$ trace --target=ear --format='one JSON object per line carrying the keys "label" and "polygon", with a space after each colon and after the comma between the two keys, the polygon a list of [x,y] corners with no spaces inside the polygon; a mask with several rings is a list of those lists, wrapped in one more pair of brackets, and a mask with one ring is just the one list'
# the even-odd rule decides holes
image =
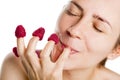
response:
{"label": "ear", "polygon": [[113,49],[112,53],[111,53],[108,55],[107,59],[112,60],[120,56],[120,45],[119,45],[114,49]]}

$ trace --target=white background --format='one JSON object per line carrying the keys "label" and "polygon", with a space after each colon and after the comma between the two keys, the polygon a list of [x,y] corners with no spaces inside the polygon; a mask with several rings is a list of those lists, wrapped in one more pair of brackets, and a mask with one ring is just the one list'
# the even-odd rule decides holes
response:
{"label": "white background", "polygon": [[[20,24],[24,26],[26,28],[27,36],[25,38],[25,43],[27,44],[29,39],[31,38],[31,35],[34,30],[40,27],[44,27],[46,31],[45,36],[42,42],[39,42],[37,48],[42,48],[46,42],[49,35],[54,32],[54,29],[56,25],[56,21],[63,7],[67,2],[69,0],[0,0],[0,33],[0,66],[1,68],[4,59],[7,54],[11,52],[13,47],[16,46],[16,39],[14,35],[14,33],[16,26]],[[116,58],[118,59],[112,61],[108,61],[106,66],[111,69],[120,74],[120,58]]]}

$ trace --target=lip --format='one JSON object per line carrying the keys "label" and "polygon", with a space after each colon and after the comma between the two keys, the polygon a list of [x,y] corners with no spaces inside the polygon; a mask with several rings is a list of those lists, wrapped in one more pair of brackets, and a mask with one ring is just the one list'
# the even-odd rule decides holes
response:
{"label": "lip", "polygon": [[80,52],[76,50],[70,46],[66,44],[64,44],[61,40],[60,42],[62,47],[62,49],[67,48],[68,48],[72,51],[71,52],[70,54],[74,54]]}

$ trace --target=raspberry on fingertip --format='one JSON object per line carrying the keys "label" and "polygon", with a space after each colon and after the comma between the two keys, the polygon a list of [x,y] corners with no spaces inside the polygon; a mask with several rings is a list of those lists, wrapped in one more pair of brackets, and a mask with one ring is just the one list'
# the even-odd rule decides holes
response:
{"label": "raspberry on fingertip", "polygon": [[39,40],[42,40],[45,32],[45,29],[41,27],[39,28],[32,33],[32,36],[36,36],[39,37]]}
{"label": "raspberry on fingertip", "polygon": [[15,32],[15,36],[18,38],[25,37],[26,36],[26,32],[24,27],[22,25],[18,25],[16,28]]}
{"label": "raspberry on fingertip", "polygon": [[51,40],[55,42],[56,45],[59,41],[59,40],[58,36],[54,33],[53,34],[52,33],[48,39],[49,42]]}
{"label": "raspberry on fingertip", "polygon": [[17,47],[13,47],[12,52],[13,50],[14,55],[17,57],[19,57],[17,50]]}

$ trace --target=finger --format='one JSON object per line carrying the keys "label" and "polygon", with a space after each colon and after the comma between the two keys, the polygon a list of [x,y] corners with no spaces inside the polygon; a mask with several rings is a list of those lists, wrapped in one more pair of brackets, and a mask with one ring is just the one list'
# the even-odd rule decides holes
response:
{"label": "finger", "polygon": [[41,58],[44,64],[44,61],[48,61],[51,62],[51,60],[50,55],[52,50],[53,50],[55,43],[56,45],[59,41],[59,39],[57,35],[56,34],[52,34],[48,39],[48,42],[42,51],[40,55]]}
{"label": "finger", "polygon": [[29,64],[25,58],[26,57],[22,57],[21,61],[23,66],[25,70],[27,75],[28,75],[29,80],[37,80],[36,77],[35,73],[32,68]]}
{"label": "finger", "polygon": [[18,25],[15,31],[15,35],[17,39],[17,52],[18,56],[21,55],[23,55],[25,50],[25,47],[24,38],[26,35],[26,33],[24,27],[22,25]]}
{"label": "finger", "polygon": [[40,55],[40,59],[42,63],[43,64],[47,62],[51,62],[51,60],[50,55],[52,50],[53,50],[55,43],[54,41],[49,41],[45,46],[43,50],[41,51]]}
{"label": "finger", "polygon": [[34,53],[36,53],[36,46],[38,41],[41,40],[42,40],[43,36],[45,32],[44,27],[43,29],[42,27],[34,31],[32,35],[34,36],[30,39],[30,40],[27,47],[26,54],[25,54],[27,59],[29,63],[29,66],[30,64],[35,73],[37,78],[39,78],[38,72],[39,73],[38,71],[40,71],[40,67],[38,55]]}
{"label": "finger", "polygon": [[27,55],[33,55],[31,54],[35,53],[36,46],[38,41],[41,40],[42,40],[43,36],[45,32],[45,29],[41,27],[39,28],[33,32],[32,36],[33,34],[33,36],[30,40],[27,47],[27,53],[26,51]]}
{"label": "finger", "polygon": [[70,49],[69,48],[65,48],[60,56],[56,62],[57,68],[55,68],[59,70],[58,71],[63,69],[66,59],[67,60],[70,53]]}
{"label": "finger", "polygon": [[31,38],[31,39],[28,45],[25,55],[26,58],[29,63],[29,64],[36,73],[37,69],[39,69],[40,68],[39,59],[35,51],[35,49],[36,45],[39,40],[39,38],[38,37],[35,37]]}
{"label": "finger", "polygon": [[18,38],[17,41],[17,51],[19,56],[20,56],[24,55],[25,51],[25,47],[24,38]]}
{"label": "finger", "polygon": [[[35,61],[36,62],[37,60],[36,59],[38,59],[37,55],[35,53],[36,50],[35,49],[36,49],[36,45],[37,45],[37,43],[39,40],[42,40],[43,36],[45,32],[44,28],[41,27],[34,31],[32,35],[34,36],[30,40],[28,44],[26,54],[29,59],[30,63],[33,63]],[[34,63],[35,64],[35,63]],[[37,63],[36,64],[37,64]]]}
{"label": "finger", "polygon": [[[24,68],[30,78],[36,78],[35,77],[35,75],[31,67],[25,58],[23,54],[24,54],[25,50],[24,36],[25,37],[26,36],[26,32],[23,26],[22,25],[18,25],[15,31],[15,35],[17,39],[17,47],[15,47],[14,46],[13,51],[18,58],[20,56],[22,58],[20,58]],[[30,77],[30,76],[31,76],[32,77]]]}
{"label": "finger", "polygon": [[[25,70],[26,74],[28,74],[28,76],[29,80],[37,80],[35,76],[35,74],[33,70],[32,69],[32,68],[27,61],[24,56],[20,56],[22,57],[20,59],[23,66]],[[16,57],[20,57],[19,56],[17,52],[17,47],[15,47],[14,46],[13,51]]]}

